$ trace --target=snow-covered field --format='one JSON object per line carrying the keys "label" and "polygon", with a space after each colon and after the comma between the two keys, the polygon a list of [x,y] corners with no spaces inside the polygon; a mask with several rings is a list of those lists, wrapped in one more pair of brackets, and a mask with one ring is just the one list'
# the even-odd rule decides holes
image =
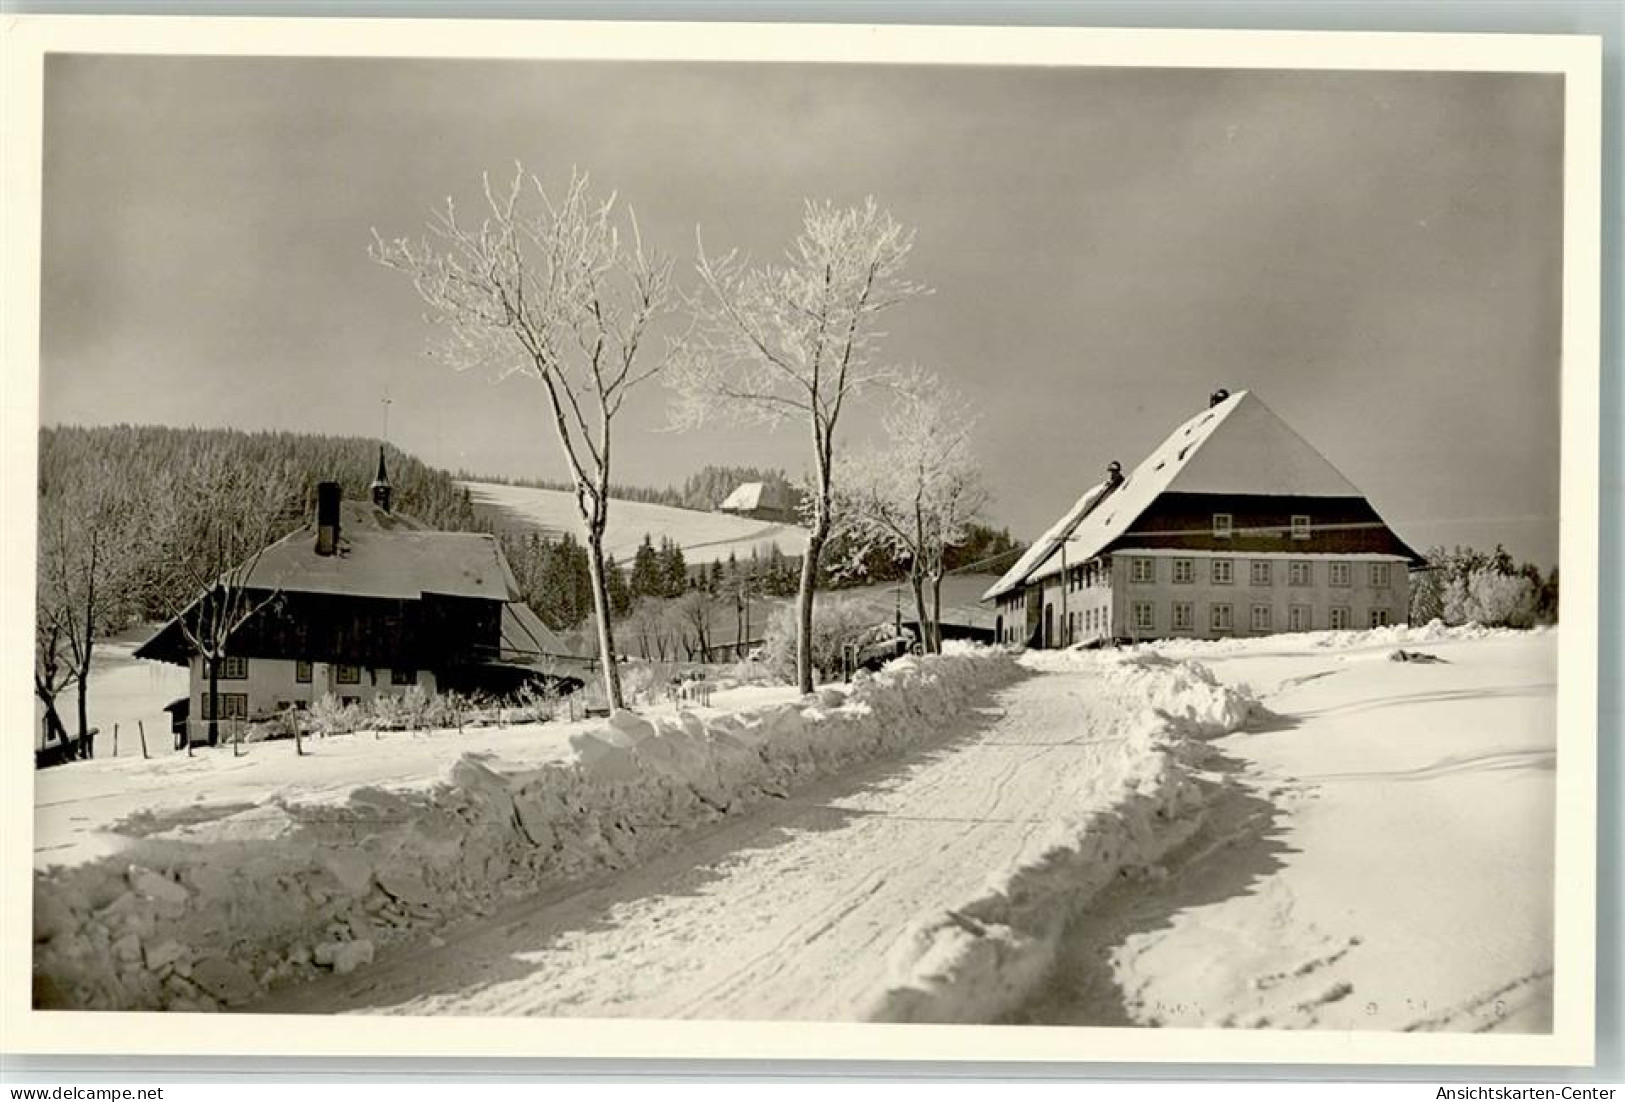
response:
{"label": "snow-covered field", "polygon": [[[171,753],[175,747],[164,705],[187,694],[188,674],[183,667],[135,659],[132,655],[139,642],[124,639],[99,642],[93,652],[88,696],[89,725],[100,730],[95,742],[96,758],[118,757],[141,757],[140,724],[144,726],[148,752],[155,757]],[[77,711],[72,689],[58,697],[58,709],[63,721],[71,731],[77,728]],[[35,747],[40,745],[43,709],[35,702]]]}
{"label": "snow-covered field", "polygon": [[[1233,785],[1209,807],[1208,822],[1167,864],[1168,875],[1154,883],[1122,886],[1075,925],[1049,983],[1010,1020],[1066,1024],[1544,1031],[1551,1027],[1556,635],[1432,627],[1160,646],[1166,655],[1198,655],[1223,681],[1254,686],[1276,720],[1211,743]],[[1436,657],[1438,662],[1396,662],[1390,657],[1397,648]]]}
{"label": "snow-covered field", "polygon": [[[728,514],[685,509],[649,503],[615,500],[611,505],[605,547],[622,565],[628,564],[647,533],[658,543],[663,536],[672,538],[683,550],[685,560],[690,566],[725,560],[732,554],[747,561],[754,550],[764,556],[775,543],[786,556],[797,557],[805,552],[808,531],[798,526],[760,521]],[[572,496],[567,492],[494,483],[464,482],[477,509],[496,511],[552,537],[568,532],[579,536],[581,522]]]}

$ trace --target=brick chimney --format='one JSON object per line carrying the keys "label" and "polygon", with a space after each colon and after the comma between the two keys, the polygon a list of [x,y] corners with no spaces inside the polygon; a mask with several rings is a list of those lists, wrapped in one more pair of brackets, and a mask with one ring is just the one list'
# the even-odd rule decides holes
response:
{"label": "brick chimney", "polygon": [[1108,488],[1116,488],[1124,481],[1120,461],[1113,460],[1108,464],[1106,481]]}
{"label": "brick chimney", "polygon": [[1225,388],[1221,387],[1212,392],[1209,404],[1210,408],[1215,406],[1226,400],[1230,397],[1230,392]]}
{"label": "brick chimney", "polygon": [[340,528],[341,485],[335,481],[324,481],[317,484],[317,534],[315,550],[318,555],[331,556],[337,552]]}

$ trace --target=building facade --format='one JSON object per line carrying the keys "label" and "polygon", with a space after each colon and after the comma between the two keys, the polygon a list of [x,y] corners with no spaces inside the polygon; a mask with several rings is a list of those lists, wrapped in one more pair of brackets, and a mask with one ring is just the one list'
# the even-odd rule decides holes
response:
{"label": "building facade", "polygon": [[1240,637],[1313,630],[1360,629],[1406,621],[1409,599],[1408,570],[1423,560],[1393,532],[1361,493],[1249,391],[1230,396],[1221,390],[1206,410],[1181,426],[1127,477],[1116,465],[984,595],[997,608],[997,634],[1004,643],[1056,648],[1094,641]]}

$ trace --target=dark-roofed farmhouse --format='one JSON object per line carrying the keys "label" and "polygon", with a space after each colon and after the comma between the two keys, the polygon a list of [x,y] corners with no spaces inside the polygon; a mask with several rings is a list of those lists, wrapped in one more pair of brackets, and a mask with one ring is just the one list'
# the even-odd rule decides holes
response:
{"label": "dark-roofed farmhouse", "polygon": [[[343,502],[338,482],[319,484],[315,518],[262,551],[244,586],[258,595],[278,597],[235,632],[218,674],[220,719],[253,720],[304,707],[329,693],[343,702],[360,703],[420,686],[426,691],[508,691],[535,679],[576,680],[589,664],[566,655],[563,643],[528,609],[494,535],[427,530],[418,520],[392,511],[391,490],[382,455],[369,502]],[[187,713],[203,721],[210,718],[207,670],[186,642],[178,620],[169,622],[135,652],[137,657],[189,666],[191,675]]]}
{"label": "dark-roofed farmhouse", "polygon": [[1232,394],[1216,391],[1208,408],[1179,427],[1127,477],[1113,462],[1104,481],[1093,487],[983,596],[996,605],[1000,640],[1040,647],[1060,647],[1088,641],[1261,635],[1285,631],[1362,628],[1405,621],[1408,605],[1408,569],[1424,561],[1379,516],[1361,492],[1260,400],[1247,390]]}

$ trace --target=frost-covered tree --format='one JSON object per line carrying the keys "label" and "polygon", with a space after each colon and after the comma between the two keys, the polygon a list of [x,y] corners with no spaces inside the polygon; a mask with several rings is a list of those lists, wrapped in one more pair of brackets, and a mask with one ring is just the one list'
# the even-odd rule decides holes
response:
{"label": "frost-covered tree", "polygon": [[848,403],[871,387],[891,381],[895,373],[880,360],[881,320],[888,311],[926,291],[904,275],[914,236],[872,199],[851,209],[814,201],[806,204],[802,228],[781,262],[754,265],[734,251],[713,258],[700,242],[697,268],[702,286],[694,338],[673,374],[678,396],[672,412],[679,426],[694,426],[718,415],[771,425],[796,424],[806,432],[810,451],[809,495],[805,505],[810,531],[798,589],[797,682],[803,692],[811,692],[815,681],[812,657],[813,605],[821,552],[829,539],[834,518],[832,487],[838,428]]}
{"label": "frost-covered tree", "polygon": [[[188,494],[159,504],[149,522],[155,544],[162,548],[161,564],[149,580],[194,656],[201,659],[207,679],[206,713],[210,746],[219,742],[219,676],[233,636],[250,620],[280,603],[281,591],[274,581],[255,577],[263,552],[297,522],[305,510],[277,485],[260,479],[256,473],[221,463],[198,472]],[[232,502],[229,512],[219,503]]]}
{"label": "frost-covered tree", "polygon": [[433,321],[446,331],[441,353],[455,369],[482,368],[533,379],[543,390],[550,421],[571,477],[573,494],[586,541],[606,699],[613,710],[623,708],[603,547],[609,510],[614,422],[630,393],[665,367],[669,348],[650,348],[673,303],[672,263],[646,250],[631,210],[621,217],[614,196],[596,198],[585,175],[574,172],[562,196],[553,196],[518,166],[509,186],[497,192],[485,179],[483,213],[477,225],[463,222],[451,199],[429,222],[429,237],[420,242],[374,238],[371,255],[382,264],[409,274]]}
{"label": "frost-covered tree", "polygon": [[1539,595],[1527,576],[1514,573],[1503,573],[1493,568],[1484,568],[1452,581],[1446,592],[1444,602],[1444,618],[1447,623],[1455,624],[1476,622],[1485,626],[1527,628],[1535,623]]}
{"label": "frost-covered tree", "polygon": [[[835,480],[837,528],[852,566],[857,567],[877,549],[906,569],[926,651],[940,653],[941,586],[948,550],[967,538],[971,523],[986,501],[986,492],[969,443],[975,413],[961,397],[943,388],[936,376],[915,370],[899,387],[897,400],[882,420],[881,443],[839,460]],[[925,595],[928,583],[932,592],[929,606]]]}

